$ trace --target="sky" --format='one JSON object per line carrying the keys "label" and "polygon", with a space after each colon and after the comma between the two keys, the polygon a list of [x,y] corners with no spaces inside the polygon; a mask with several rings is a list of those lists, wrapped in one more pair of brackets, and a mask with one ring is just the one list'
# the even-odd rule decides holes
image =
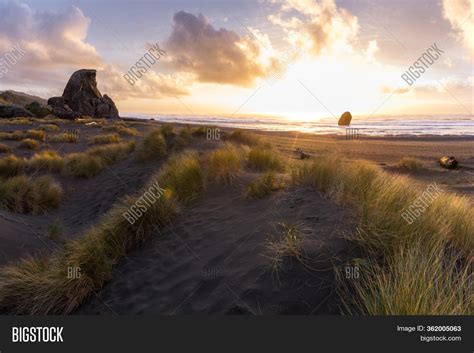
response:
{"label": "sky", "polygon": [[[34,1],[0,0],[0,90],[12,89],[46,97],[61,95],[70,74],[81,68],[96,69],[99,89],[115,101],[121,114],[184,114],[267,115],[309,120],[326,117],[338,117],[347,110],[356,115],[394,115],[473,114],[474,0],[378,0],[293,0],[131,1],[55,1],[50,0]],[[164,52],[133,85],[123,76],[157,44]],[[402,76],[418,60],[417,77]],[[16,54],[13,63],[8,53]]]}

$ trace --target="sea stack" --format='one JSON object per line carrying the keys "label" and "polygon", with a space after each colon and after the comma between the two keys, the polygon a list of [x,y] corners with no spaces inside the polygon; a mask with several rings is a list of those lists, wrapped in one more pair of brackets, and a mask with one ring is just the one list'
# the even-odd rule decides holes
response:
{"label": "sea stack", "polygon": [[346,126],[350,125],[350,124],[352,117],[351,113],[349,111],[345,111],[341,116],[338,122],[338,125],[342,126]]}
{"label": "sea stack", "polygon": [[53,97],[48,100],[48,105],[53,107],[55,115],[68,118],[73,118],[82,115],[98,118],[119,119],[119,113],[112,99],[106,95],[102,96],[97,87],[96,74],[96,70],[88,69],[82,69],[73,73],[68,82],[61,97]]}

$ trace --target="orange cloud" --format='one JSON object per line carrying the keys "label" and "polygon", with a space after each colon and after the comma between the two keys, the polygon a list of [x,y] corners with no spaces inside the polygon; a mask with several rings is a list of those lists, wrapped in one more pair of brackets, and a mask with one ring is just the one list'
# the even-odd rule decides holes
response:
{"label": "orange cloud", "polygon": [[255,79],[265,76],[267,67],[262,57],[264,52],[261,42],[255,37],[242,37],[233,31],[223,28],[215,29],[201,13],[197,16],[181,11],[174,15],[174,23],[172,32],[165,46],[171,65],[178,70],[194,74],[198,81],[243,86],[251,86]]}
{"label": "orange cloud", "polygon": [[465,45],[474,53],[474,0],[443,0],[443,16],[448,20],[458,36],[463,40]]}

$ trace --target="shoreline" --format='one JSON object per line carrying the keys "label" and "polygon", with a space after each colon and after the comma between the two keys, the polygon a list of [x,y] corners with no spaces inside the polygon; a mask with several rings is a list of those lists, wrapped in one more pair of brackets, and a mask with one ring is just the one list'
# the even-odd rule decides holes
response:
{"label": "shoreline", "polygon": [[[323,137],[328,137],[337,138],[345,141],[345,134],[325,133],[304,132],[295,130],[266,130],[254,128],[240,127],[230,127],[211,124],[197,123],[192,124],[188,123],[168,122],[157,120],[153,120],[134,117],[120,117],[124,121],[138,123],[146,123],[162,125],[167,124],[183,127],[187,126],[196,127],[205,126],[218,128],[224,131],[241,130],[262,134],[298,134]],[[422,139],[437,140],[445,140],[454,139],[459,140],[474,141],[474,135],[465,135],[447,134],[443,135],[431,134],[388,134],[384,135],[366,134],[360,133],[357,140],[368,139],[387,139],[385,138],[393,139],[408,140],[413,139],[418,140]]]}

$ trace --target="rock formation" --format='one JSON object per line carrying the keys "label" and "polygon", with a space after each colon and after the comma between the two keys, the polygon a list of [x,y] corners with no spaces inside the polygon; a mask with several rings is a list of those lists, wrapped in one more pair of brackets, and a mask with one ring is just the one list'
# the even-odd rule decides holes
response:
{"label": "rock formation", "polygon": [[340,125],[346,126],[350,125],[350,124],[352,117],[351,113],[349,111],[345,111],[341,116],[338,122],[338,125],[342,126]]}
{"label": "rock formation", "polygon": [[48,104],[53,108],[53,113],[59,117],[68,118],[74,118],[83,115],[98,118],[118,119],[119,115],[118,111],[112,99],[106,95],[102,96],[97,87],[96,74],[96,70],[82,69],[73,73],[68,82],[61,97],[53,97],[48,100]]}

